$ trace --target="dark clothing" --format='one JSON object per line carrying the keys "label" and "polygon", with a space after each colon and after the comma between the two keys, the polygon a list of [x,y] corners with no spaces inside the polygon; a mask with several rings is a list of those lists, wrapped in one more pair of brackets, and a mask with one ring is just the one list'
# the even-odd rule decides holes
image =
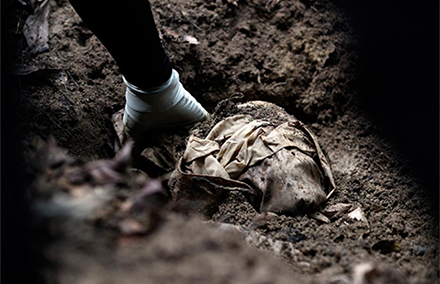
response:
{"label": "dark clothing", "polygon": [[97,37],[104,45],[116,61],[125,79],[132,84],[142,89],[157,86],[165,82],[170,78],[172,68],[168,57],[163,49],[153,17],[150,4],[147,0],[128,0],[124,1],[106,0],[96,0],[91,2],[84,0],[70,0],[71,4],[87,26]]}

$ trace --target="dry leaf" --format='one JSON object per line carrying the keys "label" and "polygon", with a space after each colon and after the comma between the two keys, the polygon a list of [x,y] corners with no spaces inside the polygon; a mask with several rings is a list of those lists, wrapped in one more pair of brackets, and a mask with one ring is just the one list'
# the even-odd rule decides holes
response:
{"label": "dry leaf", "polygon": [[368,224],[368,220],[366,219],[365,214],[359,206],[358,208],[348,214],[348,218],[349,216],[351,219],[364,222]]}
{"label": "dry leaf", "polygon": [[327,224],[331,222],[329,218],[328,218],[323,214],[322,213],[317,211],[317,212],[312,213],[308,215],[310,217],[314,219],[322,222]]}
{"label": "dry leaf", "polygon": [[124,129],[123,119],[124,109],[122,109],[117,112],[113,114],[111,119],[113,124],[113,127],[116,133],[117,137],[114,142],[114,149],[116,153],[120,150],[127,140],[127,138]]}
{"label": "dry leaf", "polygon": [[332,217],[338,215],[338,214],[342,214],[348,211],[352,206],[351,204],[342,203],[338,203],[327,207],[320,211],[322,213],[328,217]]}
{"label": "dry leaf", "polygon": [[26,20],[25,25],[23,29],[23,33],[26,39],[28,45],[31,49],[31,54],[36,54],[41,53],[49,49],[48,42],[48,17],[50,8],[49,4],[50,0],[46,0],[34,10],[34,14],[29,16]]}
{"label": "dry leaf", "polygon": [[31,65],[32,66],[20,65],[18,66],[13,66],[15,67],[12,72],[13,75],[18,76],[23,76],[28,75],[32,73],[36,72],[40,70],[38,67]]}

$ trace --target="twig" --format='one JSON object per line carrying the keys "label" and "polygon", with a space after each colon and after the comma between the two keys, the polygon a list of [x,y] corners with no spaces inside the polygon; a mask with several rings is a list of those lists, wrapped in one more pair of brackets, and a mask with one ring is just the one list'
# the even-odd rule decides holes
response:
{"label": "twig", "polygon": [[384,171],[383,167],[379,165],[376,161],[373,161],[373,163],[377,166],[378,166],[381,171]]}
{"label": "twig", "polygon": [[19,34],[20,30],[20,28],[21,22],[19,21],[18,20],[16,29],[15,34]]}
{"label": "twig", "polygon": [[85,50],[83,50],[83,55],[85,55],[93,49],[93,44],[90,44],[89,47],[85,48]]}
{"label": "twig", "polygon": [[239,99],[243,99],[245,97],[243,93],[241,92],[237,92],[235,93],[234,93],[229,96],[229,100]]}
{"label": "twig", "polygon": [[201,28],[194,23],[193,21],[189,20],[189,21],[194,27],[200,31],[203,29]]}
{"label": "twig", "polygon": [[55,53],[58,54],[56,55],[65,61],[68,61],[69,59],[61,55],[58,51],[58,50],[55,49]]}
{"label": "twig", "polygon": [[[61,82],[64,86],[66,93],[71,96],[71,94],[69,90],[67,88],[67,78],[65,74],[64,69],[61,73]],[[72,105],[76,105],[66,96],[62,95],[62,97],[63,97]]]}
{"label": "twig", "polygon": [[270,86],[270,89],[271,91],[277,87],[286,85],[289,81],[293,81],[293,78],[289,78],[287,79],[285,80],[287,81],[274,84],[271,88]]}
{"label": "twig", "polygon": [[77,87],[79,88],[79,86],[72,76],[71,75],[69,71],[67,70],[65,70],[68,75],[72,80]]}
{"label": "twig", "polygon": [[[62,97],[63,97],[72,105],[76,105],[66,96],[62,95]],[[68,107],[70,107],[69,105]]]}
{"label": "twig", "polygon": [[197,29],[201,31],[203,29],[201,28],[195,24],[193,20],[186,16],[185,15],[183,11],[180,11],[183,17]]}
{"label": "twig", "polygon": [[380,156],[386,157],[385,158],[389,161],[390,161],[392,160],[388,157],[389,156],[384,153],[382,152],[381,151]]}
{"label": "twig", "polygon": [[336,187],[334,188],[330,191],[326,197],[326,201],[327,200],[332,196],[336,189]]}

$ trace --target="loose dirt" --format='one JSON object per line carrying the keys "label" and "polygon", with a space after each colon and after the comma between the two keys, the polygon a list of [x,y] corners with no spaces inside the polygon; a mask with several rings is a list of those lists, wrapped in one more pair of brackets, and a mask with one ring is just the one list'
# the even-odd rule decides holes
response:
{"label": "loose dirt", "polygon": [[[351,205],[350,212],[359,207],[365,213],[366,221],[353,221],[346,213],[330,216],[330,223],[323,223],[305,214],[295,216],[259,214],[242,193],[234,192],[226,195],[210,218],[173,213],[166,216],[161,228],[143,237],[130,238],[95,246],[93,250],[75,249],[62,253],[57,250],[45,258],[60,257],[60,263],[50,283],[77,283],[90,278],[95,282],[117,283],[144,280],[149,283],[282,283],[297,280],[301,283],[349,283],[353,267],[362,262],[382,263],[400,271],[409,283],[434,283],[439,281],[438,202],[428,194],[430,189],[414,173],[414,169],[396,149],[387,133],[364,113],[359,102],[359,83],[361,46],[349,16],[335,4],[326,0],[306,1],[245,0],[231,1],[170,1],[151,1],[154,16],[166,50],[185,87],[212,113],[216,111],[223,118],[225,105],[252,100],[264,100],[277,104],[307,125],[315,134],[330,160],[337,189],[324,207],[342,203]],[[4,10],[9,12],[6,27],[9,46],[4,51],[11,61],[10,102],[17,115],[14,131],[24,157],[18,163],[25,177],[21,182],[28,186],[40,171],[31,162],[38,153],[35,141],[47,141],[53,136],[59,147],[72,156],[85,162],[114,157],[115,134],[110,117],[124,106],[124,87],[119,69],[105,48],[87,28],[67,1],[57,0],[50,3],[49,28],[49,51],[36,55],[31,55],[22,34],[23,25],[30,11],[16,1],[4,1]],[[196,45],[183,41],[184,35],[194,36],[201,43]],[[30,74],[16,73],[26,66],[34,66]],[[147,175],[159,176],[157,171],[146,168]],[[200,134],[210,130],[201,127]],[[35,247],[38,258],[42,253]]]}

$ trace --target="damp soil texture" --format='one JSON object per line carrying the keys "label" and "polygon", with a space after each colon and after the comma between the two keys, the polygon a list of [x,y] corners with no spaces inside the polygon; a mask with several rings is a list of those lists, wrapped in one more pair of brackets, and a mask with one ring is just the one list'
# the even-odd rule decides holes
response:
{"label": "damp soil texture", "polygon": [[[351,209],[331,216],[326,223],[303,213],[295,216],[259,214],[242,193],[229,193],[209,217],[199,221],[196,216],[173,214],[161,229],[125,242],[121,241],[86,254],[77,254],[63,264],[75,266],[77,270],[56,269],[50,283],[76,283],[89,280],[93,283],[139,283],[139,279],[148,283],[292,283],[352,283],[355,279],[356,266],[362,263],[380,264],[401,275],[408,283],[439,283],[438,195],[430,192],[438,190],[438,144],[418,141],[438,138],[438,127],[431,130],[434,134],[426,134],[426,129],[414,130],[415,117],[406,117],[396,122],[396,128],[408,134],[406,145],[410,145],[433,164],[412,163],[404,147],[399,145],[400,136],[393,136],[392,127],[379,121],[387,115],[373,117],[367,112],[376,106],[385,113],[400,104],[382,103],[373,86],[363,81],[362,75],[371,68],[365,55],[365,37],[381,39],[367,47],[388,43],[386,36],[373,37],[366,27],[357,28],[356,13],[340,3],[323,0],[220,0],[212,1],[152,0],[151,6],[164,47],[187,90],[203,104],[209,112],[218,111],[221,104],[261,100],[275,103],[303,122],[315,135],[329,158],[337,189],[323,207],[345,204]],[[8,46],[2,47],[2,60],[6,57],[11,65],[1,71],[8,73],[8,98],[1,105],[13,111],[11,137],[16,137],[20,155],[14,163],[19,169],[17,184],[28,185],[36,178],[37,170],[29,163],[37,154],[36,141],[48,141],[51,136],[68,155],[88,161],[112,158],[115,154],[115,134],[110,117],[125,106],[124,85],[117,65],[105,48],[81,20],[67,1],[53,0],[49,2],[47,49],[37,53],[28,46],[23,34],[26,19],[39,2],[2,1],[3,36],[7,37]],[[110,265],[98,257],[94,263],[93,253],[107,255],[116,251],[123,263]],[[39,253],[22,262],[31,265],[21,267],[13,277],[19,277],[39,261]],[[18,206],[2,217],[13,220],[24,211]],[[382,19],[396,16],[389,3],[380,14]],[[426,90],[420,86],[422,94],[410,93],[414,100],[423,100]],[[425,183],[423,169],[437,176]],[[12,187],[2,187],[2,193],[14,198],[21,194],[7,194]],[[372,91],[371,100],[364,108],[367,97],[361,89]],[[24,239],[24,249],[33,244],[32,240],[18,236],[17,240]],[[374,270],[378,277],[387,277],[388,270]],[[26,234],[28,229],[18,229],[4,234]],[[412,46],[417,37],[412,33],[406,44]],[[358,209],[362,214],[355,218],[348,213]],[[376,73],[386,76],[378,64]],[[130,45],[135,42],[117,34]],[[12,263],[20,263],[15,256],[11,256]],[[434,145],[429,151],[423,148]],[[386,74],[393,81],[393,74]]]}

